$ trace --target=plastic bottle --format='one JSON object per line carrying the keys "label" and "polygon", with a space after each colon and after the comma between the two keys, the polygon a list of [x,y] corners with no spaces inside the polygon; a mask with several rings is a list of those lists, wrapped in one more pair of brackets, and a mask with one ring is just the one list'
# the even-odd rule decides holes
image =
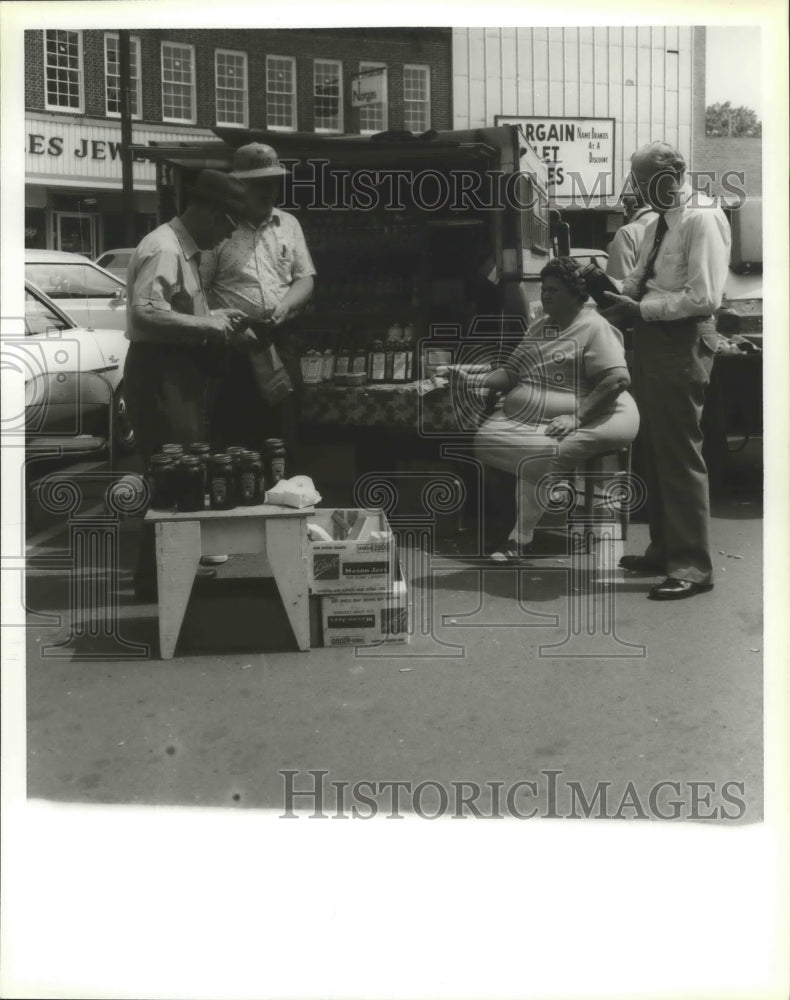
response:
{"label": "plastic bottle", "polygon": [[322,375],[323,361],[322,355],[316,349],[311,349],[302,358],[302,371],[303,383],[306,385],[314,385],[320,383]]}
{"label": "plastic bottle", "polygon": [[338,384],[345,384],[346,377],[350,370],[350,359],[351,361],[350,351],[347,340],[341,340],[335,362],[334,375],[334,382]]}
{"label": "plastic bottle", "polygon": [[375,340],[369,353],[368,364],[368,369],[369,377],[371,382],[385,382],[386,360],[386,354],[382,340]]}
{"label": "plastic bottle", "polygon": [[368,364],[368,353],[360,342],[353,355],[351,366],[351,373],[358,374],[364,374],[369,375]]}
{"label": "plastic bottle", "polygon": [[332,380],[335,372],[335,366],[336,360],[333,348],[326,348],[322,356],[321,379],[324,383]]}

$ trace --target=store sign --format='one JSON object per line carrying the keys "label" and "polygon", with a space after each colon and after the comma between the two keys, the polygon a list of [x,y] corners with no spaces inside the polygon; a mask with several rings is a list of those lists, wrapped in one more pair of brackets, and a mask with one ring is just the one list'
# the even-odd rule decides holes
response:
{"label": "store sign", "polygon": [[376,69],[361,73],[351,78],[351,87],[352,107],[361,107],[383,101],[386,77],[386,67],[381,67]]}
{"label": "store sign", "polygon": [[[120,121],[74,120],[37,116],[25,118],[25,175],[28,183],[70,184],[113,188],[122,186],[122,167]],[[204,129],[160,130],[133,127],[133,143],[144,143],[151,141],[191,141],[214,137],[212,133]],[[152,190],[155,185],[156,173],[154,164],[146,162],[134,162],[133,169],[135,188]]]}
{"label": "store sign", "polygon": [[615,119],[511,116],[495,116],[495,125],[518,125],[526,140],[548,167],[549,196],[553,199],[578,198],[590,195],[601,197],[614,195],[614,143]]}

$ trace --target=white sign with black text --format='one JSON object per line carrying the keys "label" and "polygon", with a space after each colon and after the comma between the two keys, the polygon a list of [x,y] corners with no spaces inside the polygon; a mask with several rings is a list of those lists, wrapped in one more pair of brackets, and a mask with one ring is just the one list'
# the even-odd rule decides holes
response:
{"label": "white sign with black text", "polygon": [[506,116],[496,115],[495,125],[516,125],[520,127],[526,140],[548,167],[549,196],[554,200],[569,198],[579,199],[588,196],[607,197],[614,194],[614,146],[615,118],[603,118]]}

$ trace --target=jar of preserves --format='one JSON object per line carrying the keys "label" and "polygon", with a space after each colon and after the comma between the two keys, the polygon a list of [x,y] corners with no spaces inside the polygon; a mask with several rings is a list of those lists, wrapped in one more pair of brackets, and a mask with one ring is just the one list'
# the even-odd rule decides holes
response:
{"label": "jar of preserves", "polygon": [[234,469],[238,469],[242,452],[247,449],[242,445],[230,445],[224,449],[223,453],[231,456],[233,463]]}
{"label": "jar of preserves", "polygon": [[208,462],[211,452],[211,447],[209,443],[205,442],[194,442],[189,445],[187,449],[187,454],[197,456],[200,460],[203,473],[204,485],[204,495],[208,496]]}
{"label": "jar of preserves", "polygon": [[222,510],[233,509],[236,505],[235,475],[232,455],[225,453],[218,453],[211,456],[208,466],[209,476],[209,489],[210,507],[214,510]]}
{"label": "jar of preserves", "polygon": [[151,456],[147,476],[151,495],[150,506],[155,509],[168,509],[174,506],[174,486],[173,479],[174,463],[171,455],[160,453]]}
{"label": "jar of preserves", "polygon": [[179,511],[202,511],[205,505],[204,482],[204,474],[200,457],[195,455],[186,455],[174,466],[175,505]]}
{"label": "jar of preserves", "polygon": [[160,453],[169,455],[174,460],[181,458],[184,453],[184,448],[181,444],[171,443],[163,444],[160,450]]}
{"label": "jar of preserves", "polygon": [[275,437],[264,441],[265,451],[265,462],[264,469],[267,489],[271,488],[281,479],[286,478],[286,451],[284,441]]}
{"label": "jar of preserves", "polygon": [[241,456],[238,477],[238,488],[237,495],[239,504],[247,506],[263,504],[264,482],[263,465],[259,451],[245,450]]}

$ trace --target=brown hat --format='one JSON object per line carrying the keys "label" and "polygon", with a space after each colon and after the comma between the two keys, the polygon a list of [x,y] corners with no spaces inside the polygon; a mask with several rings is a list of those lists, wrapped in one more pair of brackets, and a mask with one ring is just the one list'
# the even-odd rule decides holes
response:
{"label": "brown hat", "polygon": [[274,148],[266,144],[253,142],[238,148],[234,153],[231,176],[245,180],[287,175],[288,171],[280,164],[278,156]]}
{"label": "brown hat", "polygon": [[188,197],[212,203],[222,208],[232,215],[240,217],[246,215],[246,194],[244,186],[239,180],[223,172],[208,168],[203,170],[198,174],[195,184],[188,188]]}

